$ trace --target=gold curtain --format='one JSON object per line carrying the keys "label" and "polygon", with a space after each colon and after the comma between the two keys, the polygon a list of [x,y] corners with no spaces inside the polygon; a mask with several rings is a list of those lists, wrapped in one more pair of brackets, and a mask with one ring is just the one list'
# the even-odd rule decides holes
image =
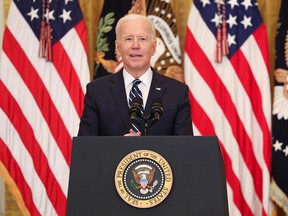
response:
{"label": "gold curtain", "polygon": [[[100,14],[103,6],[104,0],[79,0],[80,5],[82,10],[88,33],[88,55],[91,78],[93,73],[96,44],[97,26]],[[270,68],[271,86],[273,86],[273,76],[275,56],[275,39],[277,23],[281,0],[258,0],[258,5],[267,29],[267,33],[269,46],[269,50]],[[184,52],[186,29],[186,24],[188,17],[189,11],[192,1],[190,0],[171,0],[172,7],[173,7],[176,18],[178,25],[178,30],[180,42],[182,53]],[[5,17],[4,22],[5,24],[8,13],[9,6],[11,0],[4,0],[4,13]],[[13,215],[21,215],[18,210],[11,210],[15,212],[9,212]],[[14,201],[9,199],[10,203]],[[278,215],[284,215],[282,212]],[[9,194],[9,192],[6,193]]]}
{"label": "gold curtain", "polygon": [[97,28],[98,22],[104,2],[104,0],[79,0],[80,5],[82,10],[84,19],[86,24],[88,37],[88,53],[89,65],[91,78],[92,80],[94,68],[94,62],[96,46],[96,42]]}

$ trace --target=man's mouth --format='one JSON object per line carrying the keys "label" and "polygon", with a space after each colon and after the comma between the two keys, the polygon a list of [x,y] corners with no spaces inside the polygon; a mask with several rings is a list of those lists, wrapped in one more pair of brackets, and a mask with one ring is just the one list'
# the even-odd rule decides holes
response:
{"label": "man's mouth", "polygon": [[137,57],[142,57],[142,55],[136,54],[131,54],[130,57],[134,57],[132,58]]}

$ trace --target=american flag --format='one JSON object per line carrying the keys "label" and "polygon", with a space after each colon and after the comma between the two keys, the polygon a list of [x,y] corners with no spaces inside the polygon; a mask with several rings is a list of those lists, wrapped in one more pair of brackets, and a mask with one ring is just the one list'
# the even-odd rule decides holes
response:
{"label": "american flag", "polygon": [[[192,110],[193,127],[196,135],[217,135],[224,160],[225,166],[228,196],[229,212],[231,216],[250,215],[264,216],[269,214],[269,194],[271,151],[271,112],[270,85],[268,67],[268,49],[266,29],[259,12],[257,2],[253,0],[231,0],[227,1],[195,0],[191,7],[187,27],[184,63],[185,82],[189,85]],[[222,62],[216,62],[217,29],[222,29],[221,33],[225,33],[225,23],[227,34],[220,36],[225,40],[226,35],[230,54],[222,56]]]}
{"label": "american flag", "polygon": [[[65,215],[68,186],[69,170],[72,141],[72,137],[77,135],[79,121],[82,110],[86,84],[89,80],[89,71],[87,57],[87,40],[86,29],[78,2],[74,0],[57,1],[53,0],[15,0],[11,2],[6,28],[4,32],[0,71],[0,90],[1,94],[0,105],[0,162],[4,167],[3,176],[6,176],[5,181],[14,183],[16,187],[11,191],[19,191],[23,203],[19,202],[23,213],[28,212],[32,215]],[[42,17],[50,25],[52,30],[45,33],[52,36],[51,45],[52,61],[38,57]]]}

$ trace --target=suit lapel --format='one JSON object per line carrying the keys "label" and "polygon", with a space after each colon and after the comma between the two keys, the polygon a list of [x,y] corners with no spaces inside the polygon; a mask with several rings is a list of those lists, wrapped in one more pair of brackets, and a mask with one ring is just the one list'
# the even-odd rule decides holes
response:
{"label": "suit lapel", "polygon": [[153,75],[151,84],[149,92],[148,97],[145,108],[145,109],[144,113],[146,117],[147,116],[151,114],[151,110],[152,104],[154,98],[158,97],[162,98],[163,95],[166,89],[166,88],[164,85],[165,80],[164,80],[162,75],[158,74],[157,72],[153,70]]}
{"label": "suit lapel", "polygon": [[[119,107],[118,111],[121,118],[124,123],[127,130],[128,131],[131,127],[130,119],[128,113],[129,108],[127,102],[126,93],[124,83],[123,75],[123,71],[119,71],[119,72],[113,75],[110,80],[111,80],[110,90],[116,107]],[[144,114],[147,118],[151,113],[151,111],[152,103],[154,98],[158,97],[162,98],[163,95],[166,89],[164,85],[165,80],[163,79],[163,75],[158,74],[158,73],[153,70],[153,75],[151,84],[146,104]]]}
{"label": "suit lapel", "polygon": [[111,83],[110,90],[116,107],[118,107],[118,109],[117,109],[121,118],[124,123],[127,130],[128,132],[131,127],[130,120],[128,113],[129,107],[128,107],[126,95],[124,82],[123,75],[123,71],[120,71],[112,76],[111,77]]}

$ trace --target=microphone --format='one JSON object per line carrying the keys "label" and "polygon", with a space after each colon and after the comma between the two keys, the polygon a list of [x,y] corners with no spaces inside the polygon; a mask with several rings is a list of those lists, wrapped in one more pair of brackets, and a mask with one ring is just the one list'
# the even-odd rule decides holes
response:
{"label": "microphone", "polygon": [[159,97],[157,97],[153,99],[153,101],[151,111],[151,116],[153,121],[155,121],[155,123],[159,121],[161,116],[163,112],[163,108],[162,99]]}
{"label": "microphone", "polygon": [[133,121],[136,121],[138,116],[141,116],[141,107],[143,103],[141,98],[139,97],[135,97],[134,99],[133,97],[129,110],[130,119]]}

